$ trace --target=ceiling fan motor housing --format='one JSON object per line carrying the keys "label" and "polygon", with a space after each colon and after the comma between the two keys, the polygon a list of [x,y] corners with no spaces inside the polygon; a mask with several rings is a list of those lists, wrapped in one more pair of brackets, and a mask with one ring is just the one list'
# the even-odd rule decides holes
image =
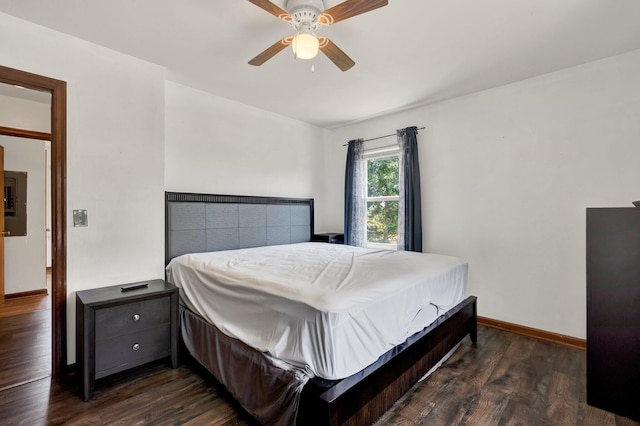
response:
{"label": "ceiling fan motor housing", "polygon": [[324,10],[324,5],[322,0],[288,0],[286,8],[292,18],[291,24],[297,31],[302,26],[309,28],[310,26],[314,31],[318,26],[317,21],[318,17]]}

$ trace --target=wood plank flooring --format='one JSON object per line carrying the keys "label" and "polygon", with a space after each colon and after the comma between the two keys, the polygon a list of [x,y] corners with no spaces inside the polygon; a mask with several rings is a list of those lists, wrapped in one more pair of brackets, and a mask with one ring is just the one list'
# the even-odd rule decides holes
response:
{"label": "wood plank flooring", "polygon": [[415,386],[406,394],[378,421],[377,425],[592,425],[638,425],[638,422],[586,405],[586,354],[583,350],[486,327],[480,326],[478,330],[478,346],[474,347],[465,341],[454,355],[431,376]]}
{"label": "wood plank flooring", "polygon": [[0,318],[4,318],[23,314],[27,314],[39,311],[51,311],[51,297],[44,295],[36,295],[38,296],[22,297],[21,298],[5,299],[4,303],[0,304]]}
{"label": "wood plank flooring", "polygon": [[[467,338],[449,360],[429,377],[416,385],[377,422],[375,426],[398,425],[599,425],[623,426],[640,424],[587,405],[585,380],[586,356],[585,351],[482,326],[478,331],[478,346],[472,346]],[[184,356],[180,368],[172,370],[166,362],[158,362],[99,381],[93,399],[85,403],[81,401],[79,386],[75,383],[60,385],[45,379],[0,392],[0,425],[109,425],[113,424],[194,425],[256,425],[253,421],[209,374]]]}
{"label": "wood plank flooring", "polygon": [[32,296],[23,298],[9,299],[0,305],[0,391],[49,376],[51,372],[51,309],[49,296]]}

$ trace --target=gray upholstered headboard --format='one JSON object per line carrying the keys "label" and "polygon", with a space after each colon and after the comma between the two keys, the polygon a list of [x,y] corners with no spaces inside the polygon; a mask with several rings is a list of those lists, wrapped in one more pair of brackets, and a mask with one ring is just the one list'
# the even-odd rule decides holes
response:
{"label": "gray upholstered headboard", "polygon": [[174,257],[183,254],[311,241],[313,233],[314,212],[312,199],[221,195],[165,192],[165,265]]}

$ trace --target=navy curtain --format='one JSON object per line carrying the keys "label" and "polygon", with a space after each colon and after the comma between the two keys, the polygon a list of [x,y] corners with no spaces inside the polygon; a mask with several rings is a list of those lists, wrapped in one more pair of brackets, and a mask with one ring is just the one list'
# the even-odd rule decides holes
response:
{"label": "navy curtain", "polygon": [[400,147],[401,179],[402,204],[404,208],[400,208],[401,219],[399,225],[403,224],[403,247],[399,248],[410,251],[422,252],[422,226],[421,203],[420,172],[419,168],[417,138],[417,127],[414,126],[403,129],[397,131],[398,141]]}
{"label": "navy curtain", "polygon": [[344,234],[345,244],[358,246],[363,244],[361,235],[363,227],[362,219],[358,216],[362,214],[362,194],[360,194],[362,183],[362,163],[363,139],[359,139],[349,141],[347,154],[345,174],[344,205]]}

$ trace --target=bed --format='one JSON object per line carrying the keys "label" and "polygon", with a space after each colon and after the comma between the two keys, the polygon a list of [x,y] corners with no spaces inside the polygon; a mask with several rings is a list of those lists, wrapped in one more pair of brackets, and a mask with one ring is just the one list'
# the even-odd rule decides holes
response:
{"label": "bed", "polygon": [[356,248],[348,246],[310,242],[313,232],[313,199],[233,196],[166,192],[166,247],[167,279],[179,286],[181,297],[181,334],[188,352],[221,382],[249,413],[263,424],[371,424],[428,371],[435,366],[467,335],[476,343],[476,297],[465,297],[467,264],[454,257]]}

